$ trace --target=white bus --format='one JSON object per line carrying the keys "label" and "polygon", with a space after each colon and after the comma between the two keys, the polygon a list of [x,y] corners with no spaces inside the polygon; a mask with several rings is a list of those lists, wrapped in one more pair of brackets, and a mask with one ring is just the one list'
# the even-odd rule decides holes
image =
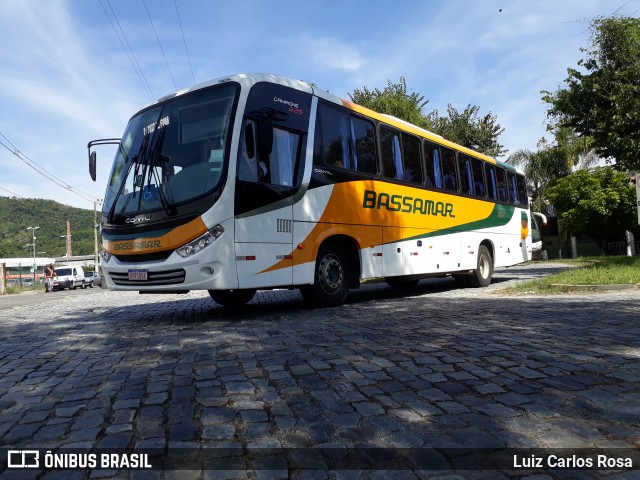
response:
{"label": "white bus", "polygon": [[342,305],[350,289],[359,287],[361,279],[382,277],[392,286],[413,286],[423,277],[452,275],[460,285],[488,286],[495,266],[510,266],[531,259],[531,221],[524,175],[514,168],[393,117],[374,112],[300,81],[267,74],[240,74],[222,78],[173,93],[140,110],[131,119],[121,139],[96,140],[89,143],[89,170],[95,181],[96,163],[95,144],[118,143],[102,209],[102,266],[109,289],[163,294],[207,289],[214,301],[227,306],[248,303],[258,289],[299,288],[306,301],[319,306]]}

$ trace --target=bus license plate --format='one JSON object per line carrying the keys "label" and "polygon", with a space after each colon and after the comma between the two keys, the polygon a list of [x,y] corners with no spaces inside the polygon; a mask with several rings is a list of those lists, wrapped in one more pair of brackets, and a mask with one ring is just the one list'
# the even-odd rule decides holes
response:
{"label": "bus license plate", "polygon": [[143,281],[148,280],[148,271],[145,269],[131,269],[129,270],[128,271],[128,279],[131,280],[136,280]]}

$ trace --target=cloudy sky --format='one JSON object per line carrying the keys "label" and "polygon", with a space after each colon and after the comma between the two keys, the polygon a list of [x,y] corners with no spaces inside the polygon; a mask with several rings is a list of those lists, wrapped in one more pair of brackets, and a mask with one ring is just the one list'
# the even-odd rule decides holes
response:
{"label": "cloudy sky", "polygon": [[589,46],[589,21],[598,15],[640,16],[640,0],[408,0],[403,2],[348,0],[239,0],[232,2],[203,0],[0,0],[0,196],[43,197],[83,208],[93,208],[93,200],[103,197],[113,152],[105,148],[98,152],[98,182],[89,180],[86,143],[95,138],[120,137],[130,116],[142,106],[175,90],[221,76],[241,72],[269,72],[305,80],[346,99],[355,88],[384,88],[388,80],[396,82],[404,75],[410,91],[417,92],[429,100],[426,110],[438,109],[443,115],[449,102],[460,111],[470,104],[480,106],[480,114],[493,113],[505,130],[499,140],[511,152],[523,148],[535,150],[537,141],[545,134],[545,106],[541,101],[541,90],[555,91],[583,55],[579,48]]}

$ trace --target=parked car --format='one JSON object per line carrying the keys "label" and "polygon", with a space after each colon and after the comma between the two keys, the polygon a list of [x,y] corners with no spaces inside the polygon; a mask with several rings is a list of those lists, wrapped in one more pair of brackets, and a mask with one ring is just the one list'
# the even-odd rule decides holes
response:
{"label": "parked car", "polygon": [[53,279],[52,286],[52,290],[68,288],[69,290],[78,288],[76,287],[86,288],[85,278],[83,268],[79,266],[62,266],[54,269],[57,276]]}
{"label": "parked car", "polygon": [[101,277],[97,272],[93,271],[85,271],[84,274],[85,280],[85,284],[91,288],[95,285],[96,286],[101,286]]}

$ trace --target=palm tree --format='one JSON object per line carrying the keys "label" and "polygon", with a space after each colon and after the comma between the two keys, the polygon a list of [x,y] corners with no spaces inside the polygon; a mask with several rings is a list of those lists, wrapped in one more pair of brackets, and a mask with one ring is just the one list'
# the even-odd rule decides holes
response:
{"label": "palm tree", "polygon": [[567,176],[575,169],[587,169],[596,165],[600,159],[592,146],[594,141],[589,137],[580,137],[568,128],[560,128],[555,130],[556,145],[551,145],[543,138],[538,143],[538,151],[534,152],[526,149],[519,150],[510,155],[506,162],[522,169],[529,181],[529,191],[534,209],[538,211],[546,211],[544,192],[545,188],[551,186],[560,178]]}
{"label": "palm tree", "polygon": [[548,148],[535,152],[525,149],[518,150],[508,157],[507,162],[522,169],[528,181],[528,189],[534,211],[546,212],[546,206],[544,200],[544,192],[545,188],[553,184],[557,178],[564,176],[568,173],[563,172],[565,164],[554,149]]}

